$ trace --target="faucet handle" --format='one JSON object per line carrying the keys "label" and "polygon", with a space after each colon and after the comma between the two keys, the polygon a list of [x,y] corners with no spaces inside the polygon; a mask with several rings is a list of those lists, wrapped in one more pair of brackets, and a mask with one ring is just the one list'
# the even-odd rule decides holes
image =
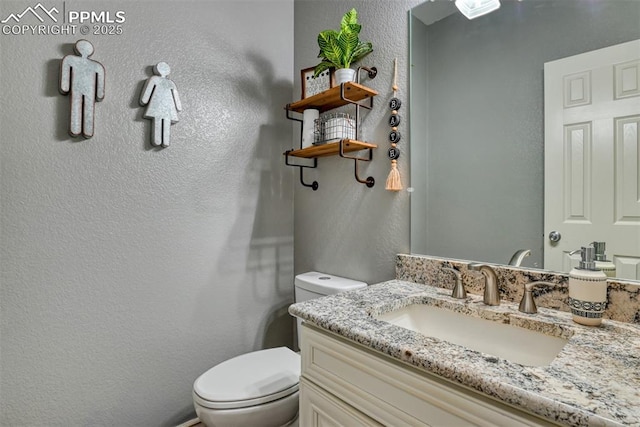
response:
{"label": "faucet handle", "polygon": [[456,282],[452,294],[453,298],[461,299],[465,299],[467,296],[466,291],[462,282],[461,277],[461,273],[453,267],[442,267],[442,270],[451,271],[455,274]]}
{"label": "faucet handle", "polygon": [[535,287],[540,286],[556,286],[556,284],[548,282],[542,281],[537,281],[533,282],[527,283],[524,286],[524,293],[519,305],[519,311],[521,312],[530,314],[537,313],[537,307],[534,300],[532,292]]}

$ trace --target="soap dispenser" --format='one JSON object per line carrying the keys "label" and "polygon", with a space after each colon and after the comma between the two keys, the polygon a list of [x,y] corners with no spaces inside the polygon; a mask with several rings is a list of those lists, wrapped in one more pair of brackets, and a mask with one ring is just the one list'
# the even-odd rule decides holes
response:
{"label": "soap dispenser", "polygon": [[604,242],[592,242],[591,244],[595,250],[595,264],[596,268],[602,270],[606,276],[611,278],[616,276],[616,267],[614,263],[610,260],[606,259],[605,251],[606,243]]}
{"label": "soap dispenser", "polygon": [[578,267],[572,269],[569,275],[569,303],[573,316],[573,320],[577,323],[589,326],[597,326],[601,324],[603,313],[606,307],[607,295],[607,277],[604,272],[596,268],[595,259],[595,247],[581,247],[581,260]]}

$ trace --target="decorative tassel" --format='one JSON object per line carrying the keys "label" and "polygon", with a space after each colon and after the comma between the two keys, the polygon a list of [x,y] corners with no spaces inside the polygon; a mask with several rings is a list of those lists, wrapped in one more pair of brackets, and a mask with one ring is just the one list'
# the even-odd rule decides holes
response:
{"label": "decorative tassel", "polygon": [[403,189],[403,187],[400,174],[397,168],[397,160],[391,160],[391,170],[387,178],[386,183],[385,189],[392,191],[399,191]]}

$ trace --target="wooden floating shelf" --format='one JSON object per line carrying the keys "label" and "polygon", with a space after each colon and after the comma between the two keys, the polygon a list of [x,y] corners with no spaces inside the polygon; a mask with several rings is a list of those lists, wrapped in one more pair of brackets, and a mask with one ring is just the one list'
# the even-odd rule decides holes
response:
{"label": "wooden floating shelf", "polygon": [[[301,113],[305,110],[310,108],[317,109],[321,112],[323,112],[342,106],[376,96],[378,93],[374,90],[366,87],[354,82],[348,82],[338,86],[334,87],[312,96],[290,104],[286,108],[291,111]],[[341,86],[344,86],[344,92],[345,96],[348,100],[343,99],[341,95]]]}
{"label": "wooden floating shelf", "polygon": [[[337,142],[329,143],[307,147],[302,149],[295,150],[287,152],[289,156],[305,158],[313,158],[330,156],[339,154],[340,150],[340,141]],[[344,153],[352,152],[367,149],[373,149],[377,148],[377,144],[368,143],[360,141],[348,139],[343,139],[342,141]]]}

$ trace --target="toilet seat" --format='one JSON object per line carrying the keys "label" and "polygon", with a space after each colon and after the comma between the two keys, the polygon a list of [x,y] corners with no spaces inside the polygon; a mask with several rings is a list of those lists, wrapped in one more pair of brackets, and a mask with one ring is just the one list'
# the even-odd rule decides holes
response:
{"label": "toilet seat", "polygon": [[300,367],[300,355],[285,347],[280,347],[257,351],[238,356],[221,363],[208,370],[194,381],[194,400],[201,406],[212,409],[232,409],[243,408],[263,404],[277,400],[297,392],[299,387]]}

